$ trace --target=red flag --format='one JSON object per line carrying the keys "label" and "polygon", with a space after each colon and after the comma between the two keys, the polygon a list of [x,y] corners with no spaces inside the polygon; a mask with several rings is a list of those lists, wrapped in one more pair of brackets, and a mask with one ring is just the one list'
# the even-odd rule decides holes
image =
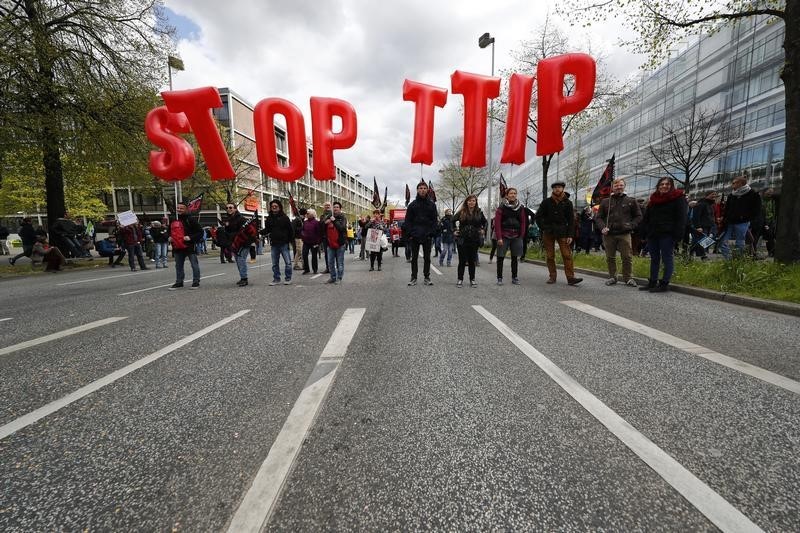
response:
{"label": "red flag", "polygon": [[299,212],[294,200],[293,196],[290,192],[289,195],[289,202],[292,214],[295,217],[299,215]]}
{"label": "red flag", "polygon": [[258,212],[254,216],[243,225],[234,237],[231,246],[232,249],[236,252],[245,246],[249,246],[252,242],[256,242],[258,238],[259,225],[258,220]]}
{"label": "red flag", "polygon": [[186,203],[187,212],[191,212],[200,211],[202,204],[204,193],[205,192],[201,192],[198,196]]}
{"label": "red flag", "polygon": [[435,192],[431,181],[429,181],[428,184],[429,189],[428,196],[433,202],[437,202],[436,194]]}
{"label": "red flag", "polygon": [[409,186],[406,183],[405,188],[405,204],[407,207],[410,202],[411,196],[411,195]]}
{"label": "red flag", "polygon": [[611,196],[611,185],[614,178],[615,154],[613,154],[605,169],[592,194],[591,203],[593,205],[597,204],[602,199]]}
{"label": "red flag", "polygon": [[381,207],[382,203],[379,192],[376,179],[377,178],[373,177],[374,184],[373,189],[373,194],[372,203],[375,208],[378,209]]}
{"label": "red flag", "polygon": [[499,182],[499,188],[500,198],[504,198],[508,189],[508,186],[501,172]]}

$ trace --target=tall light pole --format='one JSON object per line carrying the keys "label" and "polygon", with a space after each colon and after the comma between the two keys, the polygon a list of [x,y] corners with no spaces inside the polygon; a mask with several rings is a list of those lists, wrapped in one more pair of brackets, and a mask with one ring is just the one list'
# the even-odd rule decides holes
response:
{"label": "tall light pole", "polygon": [[[172,75],[171,70],[174,69],[180,71],[184,71],[184,64],[182,60],[174,56],[168,55],[168,64],[169,86],[171,92],[173,89]],[[182,200],[182,189],[180,181],[175,181],[174,183],[175,205]]]}
{"label": "tall light pole", "polygon": [[[490,102],[489,127],[489,165],[488,204],[488,211],[490,212],[492,208],[493,168],[493,99]],[[485,48],[491,45],[492,54],[491,55],[491,76],[494,77],[494,47],[495,39],[488,32],[480,36],[478,43],[481,49]]]}

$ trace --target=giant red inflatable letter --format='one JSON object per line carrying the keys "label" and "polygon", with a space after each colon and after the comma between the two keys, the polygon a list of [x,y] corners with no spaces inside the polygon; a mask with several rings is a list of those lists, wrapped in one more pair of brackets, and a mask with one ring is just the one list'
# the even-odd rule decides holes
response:
{"label": "giant red inflatable letter", "polygon": [[[334,180],[335,176],[333,153],[333,149],[345,149],[353,146],[357,137],[357,124],[356,113],[352,105],[343,100],[331,98],[317,97],[310,97],[310,103],[312,119],[313,165],[314,178],[320,180]],[[333,116],[340,116],[342,123],[342,131],[338,133],[333,132]]]}
{"label": "giant red inflatable letter", "polygon": [[411,158],[411,163],[422,163],[430,165],[433,160],[434,107],[444,107],[447,100],[447,90],[437,87],[405,79],[403,86],[403,100],[416,102],[413,143]]}
{"label": "giant red inflatable letter", "polygon": [[[297,180],[303,177],[308,167],[304,121],[301,111],[290,101],[279,98],[268,98],[259,102],[254,108],[254,124],[258,162],[263,172],[269,176],[279,180],[289,182]],[[286,122],[286,133],[289,157],[289,164],[286,168],[278,164],[275,134],[274,119],[276,114],[283,115]]]}
{"label": "giant red inflatable letter", "polygon": [[145,121],[145,129],[148,139],[155,145],[163,149],[165,151],[151,151],[149,155],[149,171],[158,178],[169,181],[180,181],[191,176],[195,168],[195,155],[191,145],[176,133],[186,133],[190,131],[188,121],[183,113],[176,114],[170,113],[164,105],[150,111],[147,115]]}
{"label": "giant red inflatable letter", "polygon": [[510,78],[509,101],[504,146],[500,162],[520,165],[525,162],[525,152],[527,137],[528,122],[534,76],[523,75],[514,73]]}
{"label": "giant red inflatable letter", "polygon": [[451,76],[452,93],[464,95],[464,144],[462,154],[462,166],[482,167],[486,165],[486,135],[487,101],[496,98],[500,91],[500,78],[491,77],[459,71],[455,71]]}

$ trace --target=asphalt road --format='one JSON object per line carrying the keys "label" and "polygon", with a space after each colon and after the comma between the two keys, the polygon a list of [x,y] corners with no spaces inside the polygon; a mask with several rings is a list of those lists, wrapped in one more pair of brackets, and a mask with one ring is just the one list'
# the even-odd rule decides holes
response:
{"label": "asphalt road", "polygon": [[269,255],[259,257],[246,288],[235,287],[237,269],[210,256],[203,259],[201,290],[167,291],[174,269],[131,273],[125,267],[0,281],[0,531],[349,531],[428,530],[799,531],[800,515],[800,319],[674,293],[650,294],[590,277],[577,287],[545,284],[546,270],[535,265],[521,264],[521,285],[494,286],[494,264],[481,263],[477,289],[455,287],[455,267],[436,267],[433,286],[407,287],[409,264],[386,253],[383,272],[367,272],[368,264],[346,256],[344,284],[333,286],[296,272],[293,285],[270,287]]}

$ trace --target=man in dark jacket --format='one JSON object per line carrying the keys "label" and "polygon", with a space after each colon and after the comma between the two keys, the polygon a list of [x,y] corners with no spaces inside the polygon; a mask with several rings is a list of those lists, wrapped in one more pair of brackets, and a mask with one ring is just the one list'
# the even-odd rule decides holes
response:
{"label": "man in dark jacket", "polygon": [[191,289],[198,289],[200,285],[200,270],[196,252],[196,246],[204,237],[204,231],[195,218],[189,215],[186,205],[180,202],[176,206],[178,218],[170,224],[170,242],[172,242],[175,262],[176,281],[168,290],[182,289],[185,275],[184,268],[186,259],[188,258],[192,269],[192,282]]}
{"label": "man in dark jacket", "polygon": [[290,220],[284,211],[281,202],[273,199],[270,203],[270,215],[266,218],[265,227],[260,233],[270,237],[271,253],[273,277],[273,281],[268,285],[273,286],[281,284],[280,271],[280,259],[283,258],[284,264],[284,284],[289,286],[292,282],[292,264],[289,250],[290,244],[294,238],[294,229]]}
{"label": "man in dark jacket", "polygon": [[77,238],[79,229],[76,223],[70,218],[70,213],[65,211],[64,216],[57,219],[50,229],[52,239],[51,240],[52,244],[57,247],[62,248],[65,256],[75,258],[90,255],[87,250],[85,255]]}
{"label": "man in dark jacket", "polygon": [[[96,248],[100,257],[108,257],[108,265],[113,268],[120,265],[127,252],[120,247],[115,236],[110,234],[108,237],[97,242]],[[113,259],[117,257],[116,261]]]}
{"label": "man in dark jacket", "polygon": [[689,207],[690,207],[688,220],[689,230],[692,240],[692,245],[689,252],[708,260],[706,248],[699,243],[703,238],[711,236],[711,231],[714,225],[714,206],[716,195],[715,191],[711,191],[702,199],[697,201],[693,207],[690,201]]}
{"label": "man in dark jacket", "polygon": [[[227,217],[224,223],[224,231],[227,238],[226,242],[233,243],[235,237],[247,222],[244,217],[237,209],[236,204],[229,202],[226,206]],[[241,279],[237,282],[237,286],[242,287],[248,285],[248,273],[247,262],[250,250],[250,241],[253,239],[248,239],[238,250],[234,250],[237,268]]]}
{"label": "man in dark jacket", "polygon": [[622,266],[623,282],[629,286],[636,287],[637,283],[632,277],[632,255],[631,234],[642,220],[642,215],[637,201],[624,193],[626,182],[619,177],[613,181],[611,197],[601,200],[595,223],[602,235],[606,256],[609,275],[606,285],[613,285],[617,283],[616,251],[620,252]]}
{"label": "man in dark jacket", "polygon": [[551,184],[552,196],[543,200],[536,212],[536,222],[542,233],[542,241],[546,254],[546,259],[549,275],[548,284],[556,283],[555,243],[558,242],[560,252],[563,260],[566,277],[569,285],[575,285],[581,282],[582,278],[575,278],[571,247],[572,240],[575,233],[575,223],[573,206],[569,198],[569,194],[565,192],[565,181],[556,181]]}
{"label": "man in dark jacket", "polygon": [[423,273],[425,285],[432,285],[430,278],[430,271],[432,239],[437,229],[438,213],[435,203],[428,198],[429,187],[423,179],[417,186],[417,195],[407,208],[403,229],[406,239],[406,246],[411,245],[411,279],[408,285],[413,287],[417,282],[419,250],[423,248]]}
{"label": "man in dark jacket", "polygon": [[32,253],[33,247],[36,241],[36,233],[33,227],[31,217],[24,217],[18,230],[18,234],[22,242],[22,246],[23,252],[9,259],[9,263],[13,266],[17,260],[22,257],[26,257],[30,258]]}
{"label": "man in dark jacket", "polygon": [[451,266],[452,257],[455,245],[454,240],[454,228],[451,209],[446,209],[445,213],[440,222],[440,235],[442,248],[439,257],[439,266],[443,266],[446,259],[447,267]]}
{"label": "man in dark jacket", "polygon": [[726,259],[730,259],[731,255],[728,240],[735,240],[735,246],[740,256],[744,254],[746,236],[751,224],[760,217],[761,200],[758,194],[747,185],[747,176],[740,176],[733,179],[732,186],[733,190],[726,201],[723,222],[725,229],[721,242],[720,251]]}

